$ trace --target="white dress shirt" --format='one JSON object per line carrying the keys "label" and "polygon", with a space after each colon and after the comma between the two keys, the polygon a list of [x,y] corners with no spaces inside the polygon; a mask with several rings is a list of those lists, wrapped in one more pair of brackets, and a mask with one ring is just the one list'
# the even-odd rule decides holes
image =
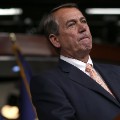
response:
{"label": "white dress shirt", "polygon": [[[81,70],[88,75],[90,74],[85,71],[86,67],[86,63],[83,62],[76,59],[66,57],[62,55],[60,55],[60,59],[61,59],[73,65],[79,69]],[[93,65],[93,63],[90,57],[90,55],[87,63],[89,63],[89,64]]]}

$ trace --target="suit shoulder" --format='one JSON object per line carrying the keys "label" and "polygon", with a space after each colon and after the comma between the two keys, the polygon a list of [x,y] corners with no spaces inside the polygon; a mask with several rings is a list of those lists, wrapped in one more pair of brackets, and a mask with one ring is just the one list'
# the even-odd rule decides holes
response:
{"label": "suit shoulder", "polygon": [[[120,71],[120,65],[113,64],[103,63],[97,63],[97,67],[98,66],[105,69],[114,70]],[[96,63],[95,62],[95,64],[96,64]]]}
{"label": "suit shoulder", "polygon": [[49,81],[49,82],[58,78],[59,78],[59,75],[60,71],[57,67],[55,68],[43,71],[39,73],[33,75],[31,79],[31,82],[29,83],[33,84],[39,82],[43,82],[44,84],[45,81]]}
{"label": "suit shoulder", "polygon": [[54,76],[58,74],[58,72],[60,72],[58,68],[56,68],[58,67],[47,70],[42,71],[39,73],[33,75],[33,77],[41,77],[39,76],[44,77],[46,77],[44,78],[49,77],[50,77]]}
{"label": "suit shoulder", "polygon": [[32,78],[30,82],[30,89],[31,93],[38,92],[39,92],[39,88],[41,91],[41,92],[49,88],[58,87],[59,86],[59,82],[60,76],[58,71],[60,70],[58,69],[50,69],[52,70],[48,70],[32,76]]}

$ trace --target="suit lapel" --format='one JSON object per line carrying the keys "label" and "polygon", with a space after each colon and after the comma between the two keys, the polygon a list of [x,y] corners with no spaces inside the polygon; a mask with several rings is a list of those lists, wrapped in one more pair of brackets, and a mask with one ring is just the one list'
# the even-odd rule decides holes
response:
{"label": "suit lapel", "polygon": [[63,72],[67,72],[69,77],[70,77],[70,79],[79,84],[89,89],[102,95],[113,102],[119,106],[120,106],[120,105],[116,99],[112,96],[105,90],[92,79],[90,77],[80,70],[72,65],[64,61],[60,60],[60,67],[61,67]]}

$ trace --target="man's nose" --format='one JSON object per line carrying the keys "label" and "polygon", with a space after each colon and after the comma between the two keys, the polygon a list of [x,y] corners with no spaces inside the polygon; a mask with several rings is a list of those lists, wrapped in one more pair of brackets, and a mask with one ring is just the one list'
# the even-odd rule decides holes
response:
{"label": "man's nose", "polygon": [[81,34],[81,32],[85,32],[86,30],[86,25],[82,23],[79,23],[78,28],[78,30]]}

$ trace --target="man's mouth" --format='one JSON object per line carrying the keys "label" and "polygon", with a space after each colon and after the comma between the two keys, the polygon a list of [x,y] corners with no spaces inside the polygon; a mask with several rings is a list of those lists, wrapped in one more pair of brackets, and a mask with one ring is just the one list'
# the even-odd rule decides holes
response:
{"label": "man's mouth", "polygon": [[85,35],[81,37],[80,40],[88,39],[90,38],[86,35]]}

